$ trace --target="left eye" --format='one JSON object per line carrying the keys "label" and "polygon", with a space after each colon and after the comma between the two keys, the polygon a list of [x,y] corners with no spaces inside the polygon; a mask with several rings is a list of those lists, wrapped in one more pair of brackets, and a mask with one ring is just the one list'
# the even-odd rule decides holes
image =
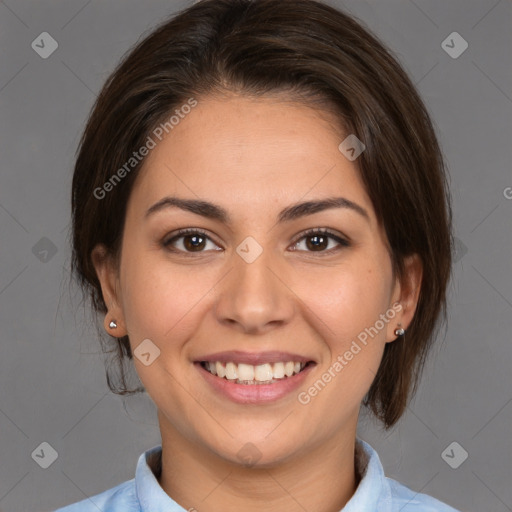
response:
{"label": "left eye", "polygon": [[303,239],[307,248],[312,250],[307,252],[325,252],[330,253],[334,249],[324,250],[328,247],[329,240],[336,242],[338,246],[347,247],[350,245],[348,241],[341,237],[327,230],[321,230],[316,229],[305,232],[294,245],[295,248],[300,245]]}
{"label": "left eye", "polygon": [[[163,242],[164,247],[173,252],[203,252],[209,240],[215,247],[216,245],[204,231],[197,229],[185,229],[178,231],[177,235],[168,239]],[[305,241],[306,248],[307,252],[332,252],[332,247],[327,250],[330,240],[342,247],[347,247],[350,245],[348,241],[341,237],[327,230],[312,229],[306,232],[293,244],[294,251]],[[182,248],[177,247],[177,242],[183,238]]]}

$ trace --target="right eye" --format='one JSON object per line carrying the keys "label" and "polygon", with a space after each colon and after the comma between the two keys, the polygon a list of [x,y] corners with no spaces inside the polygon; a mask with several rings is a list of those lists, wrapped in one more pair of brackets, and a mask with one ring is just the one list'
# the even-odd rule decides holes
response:
{"label": "right eye", "polygon": [[[162,244],[165,248],[172,252],[179,253],[202,253],[207,241],[213,242],[207,234],[203,230],[196,228],[188,228],[186,229],[182,229],[175,233],[175,235],[165,239]],[[184,248],[177,248],[175,244],[182,246]],[[184,240],[181,243],[176,243],[182,239]]]}

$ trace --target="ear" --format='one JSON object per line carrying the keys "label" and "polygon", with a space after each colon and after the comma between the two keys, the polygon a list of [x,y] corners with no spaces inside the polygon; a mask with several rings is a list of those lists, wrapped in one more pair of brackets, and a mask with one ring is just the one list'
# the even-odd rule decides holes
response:
{"label": "ear", "polygon": [[[96,245],[91,253],[91,259],[101,286],[103,299],[106,305],[108,310],[104,320],[104,327],[107,333],[114,337],[122,337],[127,334],[124,316],[121,305],[119,292],[120,288],[117,266],[103,244]],[[118,326],[112,329],[109,325],[113,319]]]}
{"label": "ear", "polygon": [[[387,335],[386,342],[393,342],[397,337],[394,332],[400,322],[402,328],[406,330],[412,321],[417,307],[422,280],[423,272],[423,265],[421,259],[417,253],[404,258],[404,274],[401,279],[397,275],[391,303],[397,314],[387,325]],[[400,309],[396,306],[400,304]]]}

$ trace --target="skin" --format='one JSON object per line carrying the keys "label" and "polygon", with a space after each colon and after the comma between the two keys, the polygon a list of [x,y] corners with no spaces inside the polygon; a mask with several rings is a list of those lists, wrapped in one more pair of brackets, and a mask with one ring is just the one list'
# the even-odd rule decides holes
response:
{"label": "skin", "polygon": [[[355,437],[360,404],[376,375],[386,343],[394,342],[398,322],[407,329],[416,309],[422,273],[420,259],[413,255],[406,262],[406,274],[402,280],[394,279],[386,238],[355,166],[337,148],[345,136],[329,115],[276,97],[251,98],[234,95],[204,98],[148,155],[128,202],[120,259],[113,262],[101,244],[91,253],[109,311],[105,319],[105,330],[115,336],[129,335],[132,351],[147,337],[160,349],[160,355],[149,367],[133,358],[139,377],[157,407],[163,450],[161,488],[185,509],[194,507],[199,511],[340,511],[355,492],[358,482],[354,466]],[[200,355],[234,349],[252,352],[279,350],[303,354],[317,363],[300,389],[270,404],[236,404],[215,392],[200,375],[193,363]],[[297,393],[308,389],[350,346],[353,339],[399,301],[403,309],[305,406],[298,402]],[[176,208],[164,209],[145,219],[147,209],[166,195],[209,201],[224,207],[232,218],[231,226]],[[328,209],[287,223],[277,224],[278,211],[296,202],[342,196],[366,209],[368,219],[348,208]],[[162,245],[181,228],[201,228],[209,235],[195,252],[189,236],[174,241],[175,253]],[[311,228],[327,228],[351,243],[347,248],[330,238],[316,251],[311,236],[304,238],[300,234]],[[235,250],[248,235],[255,239],[264,252],[250,265]],[[256,445],[261,457],[251,468],[244,467],[237,454],[247,442]],[[114,332],[107,326],[112,318],[118,323]]]}

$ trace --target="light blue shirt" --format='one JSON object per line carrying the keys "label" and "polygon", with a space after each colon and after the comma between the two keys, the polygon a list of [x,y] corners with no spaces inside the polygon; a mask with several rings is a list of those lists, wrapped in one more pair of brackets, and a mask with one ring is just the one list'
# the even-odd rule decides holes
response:
{"label": "light blue shirt", "polygon": [[[460,512],[428,495],[415,492],[391,478],[386,477],[377,452],[366,442],[356,438],[356,454],[359,471],[362,477],[354,495],[340,512]],[[147,457],[160,455],[162,445],[157,445],[139,456],[134,479],[124,482],[111,489],[84,500],[59,509],[54,512],[187,512],[187,510],[178,504],[163,491],[147,461]]]}

